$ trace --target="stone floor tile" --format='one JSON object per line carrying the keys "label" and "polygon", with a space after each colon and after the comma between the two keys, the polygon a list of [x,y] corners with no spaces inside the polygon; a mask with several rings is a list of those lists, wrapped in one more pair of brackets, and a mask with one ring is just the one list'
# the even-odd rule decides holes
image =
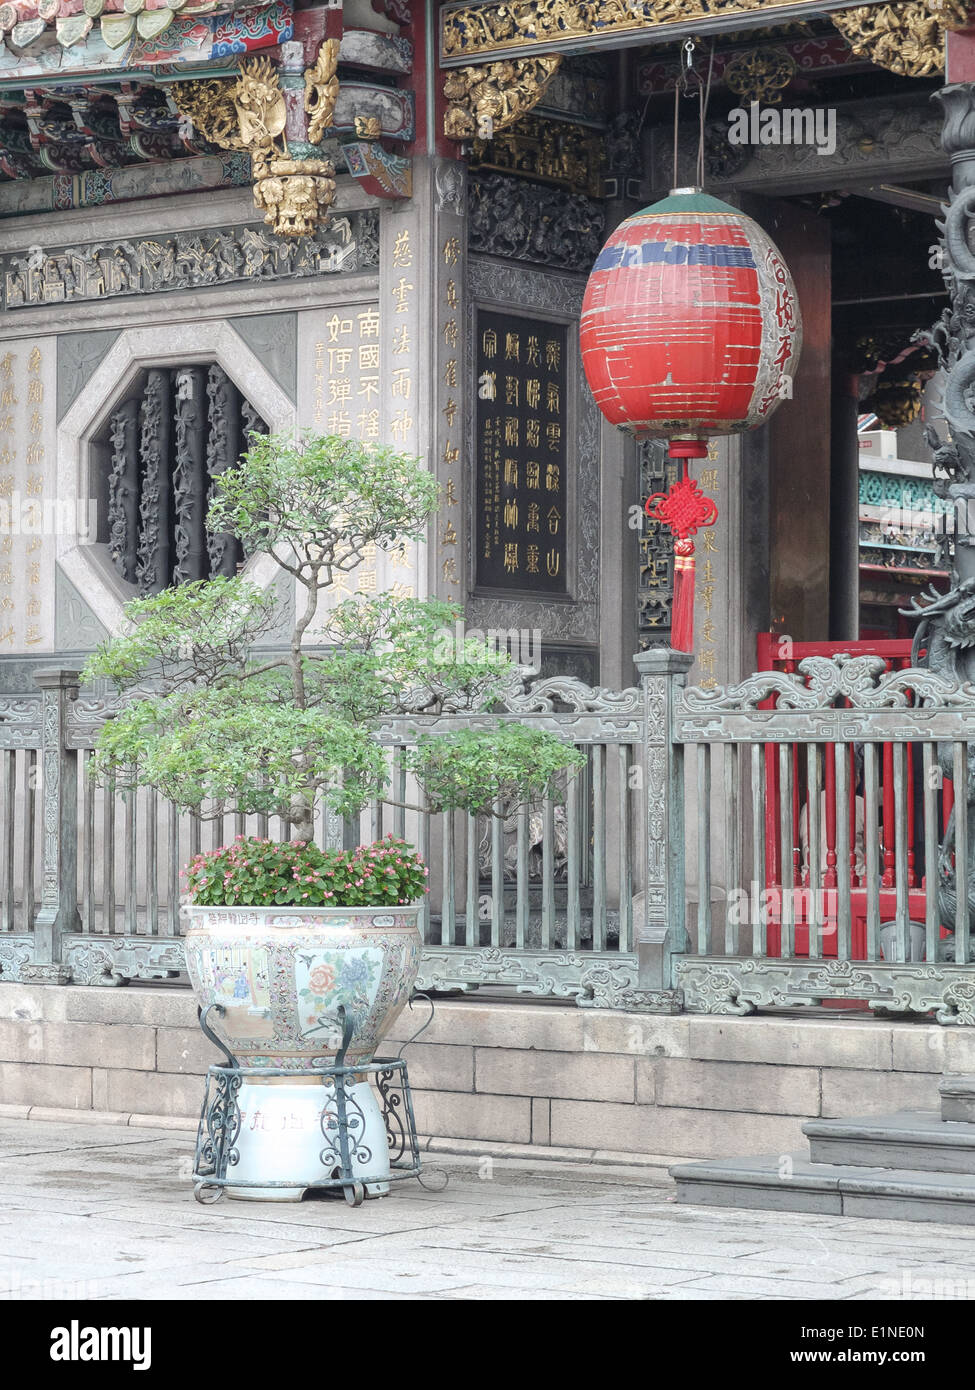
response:
{"label": "stone floor tile", "polygon": [[17,1288],[40,1287],[42,1298],[313,1301],[429,1299],[567,1301],[621,1300],[864,1299],[914,1298],[909,1281],[951,1289],[975,1280],[975,1232],[937,1224],[676,1205],[665,1190],[618,1166],[546,1164],[528,1158],[497,1160],[486,1182],[476,1158],[460,1155],[431,1156],[427,1173],[440,1168],[450,1179],[442,1191],[427,1190],[412,1180],[396,1185],[389,1197],[352,1210],[338,1197],[275,1205],[224,1200],[207,1208],[195,1203],[189,1178],[194,1138],[183,1131],[134,1131],[124,1126],[41,1122],[0,1115],[0,1300],[17,1298]]}

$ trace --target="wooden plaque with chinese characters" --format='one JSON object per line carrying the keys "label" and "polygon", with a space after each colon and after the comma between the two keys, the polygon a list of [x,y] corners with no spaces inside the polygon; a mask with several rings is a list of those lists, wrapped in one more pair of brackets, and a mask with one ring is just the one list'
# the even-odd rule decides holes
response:
{"label": "wooden plaque with chinese characters", "polygon": [[566,504],[566,367],[567,327],[510,314],[480,311],[477,318],[476,511],[476,583],[482,588],[566,594],[567,529]]}

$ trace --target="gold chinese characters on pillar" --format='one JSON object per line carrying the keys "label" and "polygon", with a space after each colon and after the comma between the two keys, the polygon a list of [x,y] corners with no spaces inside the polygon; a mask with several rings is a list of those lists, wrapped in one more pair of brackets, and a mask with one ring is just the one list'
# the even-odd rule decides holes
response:
{"label": "gold chinese characters on pillar", "polygon": [[[314,345],[311,411],[311,422],[315,431],[345,439],[357,439],[371,445],[381,441],[381,315],[377,303],[334,306],[324,315]],[[386,588],[400,597],[413,597],[411,578],[412,561],[407,544],[394,545],[382,551],[374,544],[365,547],[361,561],[352,571],[336,572],[332,585],[325,591],[327,600],[319,617],[323,624],[334,604],[356,595],[373,595]],[[408,402],[412,392],[412,382],[401,377],[398,388]],[[388,575],[382,575],[377,567],[384,556]]]}
{"label": "gold chinese characters on pillar", "polygon": [[[193,81],[173,84],[173,97],[179,109],[207,139],[225,149],[249,153],[252,163],[255,205],[264,212],[264,220],[278,235],[291,237],[308,236],[324,221],[335,197],[335,169],[330,159],[295,159],[290,156],[285,133],[287,110],[276,67],[265,57],[244,59],[236,78]],[[315,65],[305,72],[304,110],[308,116],[308,141],[316,145],[331,122],[338,91],[337,69],[339,41],[328,40],[322,44]]]}
{"label": "gold chinese characters on pillar", "polygon": [[[460,452],[456,434],[458,413],[454,399],[452,394],[447,398],[454,408],[444,414],[440,430],[442,446],[440,469],[443,485],[437,536],[439,551],[439,581],[443,595],[449,602],[461,603],[464,589],[459,526],[463,525],[457,489],[457,470]],[[460,301],[457,276],[460,259],[460,239],[449,234],[442,242],[441,255],[444,270],[438,355],[443,383],[449,393],[459,389],[457,360],[460,346]]]}

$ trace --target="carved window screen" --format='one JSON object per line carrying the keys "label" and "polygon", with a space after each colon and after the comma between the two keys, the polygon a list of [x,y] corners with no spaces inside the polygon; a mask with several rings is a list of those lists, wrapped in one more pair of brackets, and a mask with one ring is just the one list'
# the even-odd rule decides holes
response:
{"label": "carved window screen", "polygon": [[194,365],[149,369],[135,390],[111,413],[102,454],[100,513],[107,520],[99,539],[106,543],[119,576],[146,596],[175,585],[220,575],[234,576],[243,558],[239,542],[232,536],[207,532],[206,518],[216,478],[239,460],[251,433],[267,433],[267,424],[218,365]]}

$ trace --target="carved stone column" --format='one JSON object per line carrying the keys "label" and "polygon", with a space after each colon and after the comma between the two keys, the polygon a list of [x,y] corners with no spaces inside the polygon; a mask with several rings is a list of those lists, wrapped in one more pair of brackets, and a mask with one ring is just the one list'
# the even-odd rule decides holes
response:
{"label": "carved stone column", "polygon": [[173,571],[172,532],[172,374],[166,368],[154,368],[149,370],[143,402],[140,448],[142,471],[140,506],[140,530],[137,575],[142,596],[159,592],[170,583]]}
{"label": "carved stone column", "polygon": [[[935,491],[955,504],[956,527],[954,560],[949,593],[915,607],[922,616],[915,637],[915,652],[927,649],[926,664],[932,669],[960,682],[975,679],[975,526],[972,519],[975,500],[975,412],[970,403],[975,380],[975,258],[971,242],[975,212],[975,83],[950,84],[936,94],[944,113],[942,143],[952,162],[952,187],[945,221],[943,271],[951,302],[931,336],[947,375],[942,411],[950,434],[944,442],[930,426],[925,435],[934,452]],[[968,879],[962,898],[955,880],[955,810],[949,819],[939,857],[939,911],[943,925],[961,927],[972,924],[975,907],[975,799],[972,794],[975,759],[970,748],[968,767]],[[953,778],[952,745],[938,745],[942,775]],[[965,960],[964,932],[956,936],[960,960]]]}
{"label": "carved stone column", "polygon": [[25,982],[63,984],[71,979],[71,971],[61,964],[62,936],[82,930],[77,905],[77,751],[66,749],[66,730],[69,706],[78,694],[79,670],[72,668],[56,668],[35,672],[35,680],[43,693],[42,729],[43,855],[43,882],[41,908],[34,925],[35,950],[33,963],[22,968],[21,977]]}
{"label": "carved stone column", "polygon": [[694,659],[692,654],[659,647],[638,653],[634,658],[645,696],[646,726],[645,744],[646,860],[645,910],[642,919],[634,922],[638,955],[639,987],[627,995],[626,1008],[672,1014],[680,1010],[680,994],[673,986],[672,956],[685,952],[688,940],[685,926],[683,788],[679,755],[671,736],[673,702]]}
{"label": "carved stone column", "polygon": [[208,485],[206,449],[208,416],[206,387],[208,375],[203,367],[186,367],[178,373],[176,383],[175,426],[175,544],[176,558],[175,581],[183,584],[206,578],[208,561],[206,519]]}
{"label": "carved stone column", "polygon": [[126,582],[134,583],[137,577],[139,514],[140,509],[139,424],[139,400],[135,397],[125,402],[112,415],[110,429],[112,453],[108,506],[109,544],[113,559]]}
{"label": "carved stone column", "polygon": [[[218,476],[235,467],[246,444],[241,435],[241,394],[222,369],[214,364],[209,370],[207,386],[208,408],[207,469],[209,480],[208,506],[213,497]],[[241,544],[236,537],[228,533],[208,534],[207,541],[211,576],[234,577],[243,555]]]}

